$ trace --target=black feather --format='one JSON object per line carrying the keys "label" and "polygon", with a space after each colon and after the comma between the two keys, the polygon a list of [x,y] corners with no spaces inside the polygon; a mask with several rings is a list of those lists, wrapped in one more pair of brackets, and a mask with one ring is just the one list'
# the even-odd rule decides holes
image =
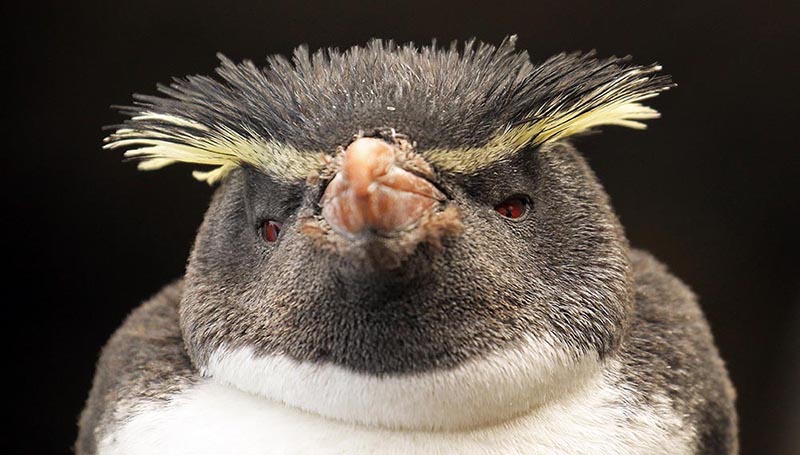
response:
{"label": "black feather", "polygon": [[[136,105],[122,108],[122,112],[132,117],[148,112],[187,119],[205,128],[183,126],[155,119],[129,119],[122,127],[174,137],[188,134],[205,139],[223,135],[225,128],[242,136],[272,140],[306,153],[331,152],[361,131],[391,128],[409,137],[421,149],[467,150],[481,147],[500,131],[516,125],[567,112],[560,122],[568,122],[596,100],[599,87],[627,84],[618,96],[634,93],[655,93],[672,86],[668,76],[652,74],[659,69],[656,65],[641,67],[629,64],[629,57],[597,59],[594,52],[559,54],[538,65],[532,65],[526,52],[515,50],[515,37],[510,37],[497,46],[470,40],[459,46],[456,42],[445,48],[408,44],[400,46],[391,41],[373,40],[363,47],[354,47],[344,51],[327,49],[311,54],[304,45],[296,49],[291,61],[281,56],[269,57],[266,67],[258,67],[251,61],[235,63],[221,55],[216,77],[191,76],[157,87],[162,96],[134,95]],[[640,69],[644,79],[632,84],[634,76],[626,75],[633,69]],[[120,138],[113,135],[108,139],[112,142]]]}

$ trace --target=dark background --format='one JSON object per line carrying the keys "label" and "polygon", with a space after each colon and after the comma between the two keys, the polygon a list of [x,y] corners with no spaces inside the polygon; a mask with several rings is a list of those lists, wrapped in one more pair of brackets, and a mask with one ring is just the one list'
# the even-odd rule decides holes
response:
{"label": "dark background", "polygon": [[607,188],[634,245],[651,250],[698,293],[737,388],[743,454],[800,454],[800,287],[798,259],[800,160],[795,131],[798,127],[798,68],[800,15],[793,1],[686,2],[680,5],[633,0],[625,3],[493,1],[482,4],[422,2],[358,3],[353,1],[307,4],[287,0],[269,3],[186,2],[142,0],[128,3],[98,0],[5,6],[10,51],[4,57],[5,126],[2,156],[5,181],[4,242],[6,264],[3,315],[11,358],[4,370],[20,430],[11,435],[13,453],[67,453],[76,435],[76,421],[88,391],[98,350],[131,309],[180,274],[212,190],[192,180],[186,167],[176,166],[154,173],[141,173],[114,152],[100,150],[103,126],[121,120],[108,106],[129,102],[132,91],[152,93],[157,82],[168,82],[172,76],[211,72],[216,64],[215,52],[262,62],[266,54],[290,52],[295,45],[347,47],[377,36],[421,43],[475,37],[497,43],[507,34],[519,33],[519,44],[537,62],[558,51],[597,49],[601,56],[632,54],[640,64],[659,60],[680,86],[652,102],[664,115],[645,132],[611,128],[578,142]]}

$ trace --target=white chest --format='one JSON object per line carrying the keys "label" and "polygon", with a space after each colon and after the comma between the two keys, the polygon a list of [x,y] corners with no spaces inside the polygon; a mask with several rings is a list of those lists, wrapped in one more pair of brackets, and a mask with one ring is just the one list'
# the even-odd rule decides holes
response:
{"label": "white chest", "polygon": [[666,410],[634,405],[620,391],[609,388],[606,380],[599,378],[576,393],[540,407],[522,417],[470,430],[433,431],[394,431],[341,422],[296,409],[207,380],[176,396],[167,404],[153,405],[136,415],[102,441],[98,450],[101,455],[190,455],[224,454],[237,455],[308,454],[484,454],[587,454],[598,455],[621,454],[689,454],[691,437],[676,416]]}

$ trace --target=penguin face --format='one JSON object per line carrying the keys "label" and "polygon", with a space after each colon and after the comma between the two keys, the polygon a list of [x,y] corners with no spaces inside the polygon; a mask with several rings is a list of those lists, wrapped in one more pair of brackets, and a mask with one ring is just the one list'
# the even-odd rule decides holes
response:
{"label": "penguin face", "polygon": [[180,162],[217,166],[195,176],[210,183],[221,181],[200,231],[188,265],[179,313],[188,353],[202,372],[216,353],[246,348],[252,356],[279,356],[310,365],[331,365],[374,377],[399,376],[455,369],[469,362],[532,343],[545,347],[526,354],[523,362],[556,355],[564,368],[585,358],[601,358],[616,348],[630,312],[631,290],[627,243],[600,184],[566,138],[608,124],[638,128],[659,113],[639,103],[672,86],[657,65],[636,66],[616,57],[600,61],[591,54],[561,54],[534,66],[511,38],[498,47],[472,42],[449,48],[402,46],[377,41],[342,52],[330,50],[311,55],[301,47],[291,60],[271,58],[267,69],[223,59],[218,78],[191,77],[160,88],[165,97],[136,96],[137,105],[122,110],[132,117],[108,138],[107,148],[127,147],[126,156],[141,159],[140,168],[149,170]]}
{"label": "penguin face", "polygon": [[[372,375],[415,373],[454,367],[466,361],[534,339],[546,339],[571,358],[605,354],[615,349],[631,303],[626,241],[604,193],[581,157],[570,145],[560,143],[539,147],[466,176],[437,172],[425,179],[444,197],[423,210],[424,214],[409,223],[401,222],[382,230],[365,223],[350,232],[339,225],[345,217],[325,216],[332,188],[342,169],[318,181],[285,183],[248,168],[233,172],[217,192],[203,224],[189,264],[181,315],[189,353],[201,368],[215,350],[250,346],[258,355],[276,354],[314,363],[330,363]],[[348,210],[370,212],[350,199]],[[391,215],[391,204],[375,209]],[[277,236],[264,230],[279,225]]]}

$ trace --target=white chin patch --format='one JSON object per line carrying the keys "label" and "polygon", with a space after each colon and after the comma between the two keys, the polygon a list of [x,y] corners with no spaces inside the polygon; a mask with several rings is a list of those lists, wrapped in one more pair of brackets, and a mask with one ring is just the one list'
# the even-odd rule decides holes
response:
{"label": "white chin patch", "polygon": [[[639,402],[624,388],[617,387],[613,378],[617,374],[613,369],[597,375],[569,394],[552,399],[521,416],[495,424],[464,430],[437,431],[397,430],[370,427],[333,420],[238,390],[209,379],[204,379],[166,401],[151,401],[142,404],[136,414],[125,419],[100,442],[98,455],[149,455],[158,454],[181,455],[335,455],[399,454],[408,455],[451,454],[470,455],[525,454],[552,455],[689,455],[694,435],[674,413],[667,397],[652,395],[647,404]],[[306,381],[295,384],[302,390],[310,390]],[[448,405],[456,420],[463,419],[453,407]],[[412,392],[410,401],[420,403]],[[358,396],[358,392],[349,392],[348,396]]]}
{"label": "white chin patch", "polygon": [[420,430],[461,429],[499,422],[524,413],[536,406],[571,392],[598,374],[600,366],[596,353],[589,353],[576,360],[577,355],[547,338],[530,338],[518,346],[466,362],[454,368],[413,374],[375,376],[356,372],[336,365],[302,362],[278,355],[256,356],[251,348],[221,349],[211,355],[202,373],[217,382],[316,414],[344,422],[394,429],[416,429]]}

